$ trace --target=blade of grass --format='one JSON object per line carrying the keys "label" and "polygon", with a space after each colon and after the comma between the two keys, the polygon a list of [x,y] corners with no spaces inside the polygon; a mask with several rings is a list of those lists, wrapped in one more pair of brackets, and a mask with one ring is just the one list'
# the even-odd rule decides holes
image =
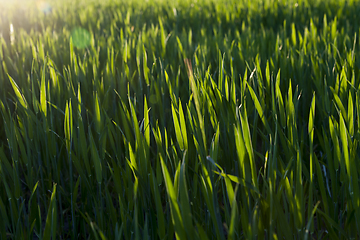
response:
{"label": "blade of grass", "polygon": [[163,174],[166,187],[167,193],[169,199],[171,214],[172,221],[174,225],[175,229],[175,234],[177,239],[186,239],[186,235],[183,223],[183,220],[180,211],[179,206],[177,202],[175,190],[171,179],[167,168],[160,154],[159,156]]}
{"label": "blade of grass", "polygon": [[56,209],[57,209],[56,202],[56,184],[54,184],[50,202],[47,215],[43,237],[44,240],[46,240],[55,239],[56,237],[57,231],[56,233],[57,223],[57,217],[58,217]]}

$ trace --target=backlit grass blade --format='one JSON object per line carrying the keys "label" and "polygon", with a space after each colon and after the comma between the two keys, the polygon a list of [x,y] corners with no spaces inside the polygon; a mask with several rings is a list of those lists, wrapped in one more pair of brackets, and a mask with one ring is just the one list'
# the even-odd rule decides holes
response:
{"label": "backlit grass blade", "polygon": [[148,60],[147,59],[147,53],[144,45],[142,46],[143,50],[143,70],[145,82],[148,86],[149,84],[149,73],[150,71],[147,64]]}
{"label": "backlit grass blade", "polygon": [[342,144],[343,155],[345,163],[346,169],[350,179],[351,179],[351,168],[350,161],[349,148],[349,144],[347,135],[348,133],[346,128],[345,121],[342,115],[341,113],[339,122],[340,126],[340,136]]}
{"label": "backlit grass blade", "polygon": [[235,77],[233,77],[233,68],[232,63],[233,65],[233,61],[234,60],[230,59],[231,63],[232,77],[230,81],[231,81],[230,95],[230,99],[231,99],[233,105],[236,105],[237,101],[236,96],[236,91],[237,85],[235,79]]}
{"label": "backlit grass blade", "polygon": [[338,138],[338,136],[336,132],[336,129],[331,118],[329,116],[329,125],[330,135],[333,142],[334,150],[334,166],[335,170],[338,170],[339,168],[339,164],[341,161],[340,144]]}
{"label": "backlit grass blade", "polygon": [[174,104],[176,107],[177,109],[177,101],[175,95],[173,91],[172,83],[169,78],[168,74],[165,70],[164,73],[166,84],[169,90],[169,93],[172,104]]}
{"label": "backlit grass blade", "polygon": [[186,58],[185,52],[182,44],[181,41],[178,36],[176,38],[177,42],[177,46],[179,50],[178,52],[181,54],[183,58]]}
{"label": "backlit grass blade", "polygon": [[356,213],[356,218],[360,218],[360,196],[358,180],[358,174],[357,169],[353,167],[355,162],[355,157],[353,153],[352,146],[352,144],[357,144],[351,142],[348,137],[348,132],[346,128],[345,122],[342,115],[340,113],[340,137],[342,142],[343,154],[347,173],[348,179],[349,186],[349,190],[352,194],[352,199]]}
{"label": "backlit grass blade", "polygon": [[265,116],[261,105],[258,99],[258,98],[255,93],[251,86],[248,83],[247,86],[249,90],[250,94],[255,105],[255,107],[266,129],[269,134],[273,132],[272,131],[267,121]]}
{"label": "backlit grass blade", "polygon": [[176,138],[181,150],[184,150],[184,143],[182,133],[181,131],[179,122],[178,117],[173,104],[172,105],[172,113],[174,125],[175,130]]}
{"label": "backlit grass blade", "polygon": [[161,49],[161,53],[162,57],[164,57],[166,52],[166,38],[164,29],[161,17],[159,15],[158,22],[159,20],[160,34]]}
{"label": "backlit grass blade", "polygon": [[172,222],[173,222],[175,229],[175,234],[177,239],[186,239],[186,235],[183,223],[183,221],[177,201],[176,196],[175,190],[171,179],[167,168],[160,154],[159,156],[163,174],[167,193],[170,205]]}
{"label": "backlit grass blade", "polygon": [[257,79],[256,83],[258,86],[259,96],[259,100],[261,104],[261,107],[264,107],[265,105],[265,96],[263,82],[263,78],[260,65],[260,58],[258,53],[255,58],[256,71]]}
{"label": "backlit grass blade", "polygon": [[307,240],[308,238],[312,223],[314,215],[316,211],[319,204],[320,204],[320,200],[315,206],[312,211],[309,218],[308,223],[306,227],[305,233],[304,240]]}
{"label": "backlit grass blade", "polygon": [[[301,155],[299,150],[297,153],[296,165],[295,180],[295,194],[294,199],[295,213],[294,211],[295,219],[295,224],[297,229],[302,229],[304,225],[305,208],[304,203],[304,192],[303,185],[302,172],[302,168]],[[297,148],[299,149],[299,145]]]}
{"label": "backlit grass blade", "polygon": [[147,99],[145,95],[144,100],[144,136],[146,147],[145,145],[146,151],[146,157],[149,158],[150,156],[150,136],[151,128],[150,124],[149,113],[150,109],[148,108]]}
{"label": "backlit grass blade", "polygon": [[218,161],[219,144],[220,132],[220,124],[218,124],[217,129],[214,136],[212,141],[211,144],[210,155],[214,162],[215,163],[219,162]]}
{"label": "backlit grass blade", "polygon": [[276,86],[275,93],[276,91],[276,97],[278,104],[279,108],[279,112],[280,122],[282,127],[285,128],[286,124],[286,118],[284,104],[280,88],[280,68],[277,74],[275,86]]}
{"label": "backlit grass blade", "polygon": [[234,204],[236,207],[236,201],[234,201],[236,198],[232,184],[228,176],[224,174],[224,179],[226,188],[229,201],[230,205],[230,206],[233,210]]}
{"label": "backlit grass blade", "polygon": [[193,98],[195,103],[196,110],[198,118],[200,130],[201,130],[203,144],[205,152],[207,152],[206,147],[207,149],[206,138],[204,123],[203,116],[201,112],[200,99],[200,97],[195,78],[194,79],[193,71],[191,63],[187,58],[185,61],[185,62],[187,69],[187,70],[189,81],[190,86],[193,94]]}
{"label": "backlit grass blade", "polygon": [[[180,187],[179,189],[180,183],[180,173],[181,167],[181,163],[180,161],[175,165],[174,163],[174,168],[176,167],[174,178],[174,183],[173,183],[175,191],[176,196],[175,194],[176,199],[179,199],[179,194],[180,190],[179,192]],[[173,149],[175,155],[177,155],[176,149]]]}
{"label": "backlit grass blade", "polygon": [[[359,218],[360,220],[360,196],[359,181],[357,181],[359,175],[358,174],[358,169],[352,166],[351,171],[351,178],[349,178],[353,181],[351,182],[353,189],[353,194],[352,201],[354,206],[356,222],[352,224],[356,225],[357,229],[359,229],[360,225]],[[356,140],[355,140],[352,147],[350,151],[350,165],[354,166],[356,164],[357,156],[356,158],[358,141]]]}
{"label": "backlit grass blade", "polygon": [[158,187],[156,177],[155,179],[155,175],[152,169],[151,168],[150,177],[151,188],[155,203],[157,215],[157,219],[158,227],[157,233],[160,239],[164,239],[166,230],[165,229],[165,220],[164,213],[162,207],[161,198]]}
{"label": "backlit grass blade", "polygon": [[349,91],[348,102],[347,116],[348,126],[348,131],[351,137],[352,136],[354,135],[354,113],[353,98],[351,92],[352,91]]}
{"label": "backlit grass blade", "polygon": [[270,91],[271,81],[270,72],[270,68],[269,61],[266,62],[265,77],[266,88],[269,92]]}
{"label": "backlit grass blade", "polygon": [[242,172],[242,177],[245,178],[246,176],[245,163],[246,149],[244,141],[242,132],[240,128],[240,126],[235,126],[234,124],[235,140],[236,148],[238,159],[239,166],[240,168],[240,172]]}
{"label": "backlit grass blade", "polygon": [[143,141],[143,137],[140,133],[139,123],[138,122],[136,113],[132,102],[131,101],[130,96],[129,98],[129,102],[132,120],[133,120],[133,126],[135,134],[135,138],[136,146],[135,150],[137,154],[137,159],[139,160],[138,164],[139,170],[140,171],[142,176],[145,177],[146,175],[147,169],[147,165],[145,161],[146,160],[145,151],[146,151],[144,147]]}
{"label": "backlit grass blade", "polygon": [[316,169],[316,173],[320,190],[321,195],[322,199],[322,205],[324,206],[324,210],[326,214],[329,214],[329,210],[328,199],[325,188],[325,185],[326,181],[324,181],[323,175],[321,170],[319,161],[316,156],[316,155],[313,156],[315,157],[314,160]]}
{"label": "backlit grass blade", "polygon": [[102,165],[101,160],[98,153],[97,147],[94,140],[93,136],[91,132],[91,130],[89,127],[89,133],[88,135],[90,139],[90,144],[91,154],[94,165],[96,177],[97,183],[100,185],[102,182]]}
{"label": "backlit grass blade", "polygon": [[179,120],[181,128],[183,142],[184,144],[184,148],[187,149],[188,149],[188,141],[186,125],[184,114],[183,112],[181,100],[179,98],[179,109],[178,107],[179,113]]}
{"label": "backlit grass blade", "polygon": [[57,220],[58,216],[57,214],[56,195],[56,184],[54,184],[52,192],[48,210],[47,215],[43,237],[44,240],[46,240],[55,239],[57,235]]}
{"label": "backlit grass blade", "polygon": [[[238,189],[238,185],[237,185],[235,190],[235,194],[233,196],[233,200],[231,200],[230,195],[232,195],[231,193],[229,196],[229,200],[231,207],[231,219],[229,227],[229,234],[228,238],[229,240],[233,239],[237,239],[235,237],[236,226],[238,222],[237,217],[238,213],[237,209],[236,194]],[[231,187],[232,189],[232,186]]]}
{"label": "backlit grass blade", "polygon": [[242,110],[240,116],[241,120],[241,124],[245,146],[247,150],[249,158],[251,170],[251,174],[252,182],[256,188],[257,186],[258,188],[257,172],[256,174],[255,159],[254,152],[251,139],[249,124],[248,123],[246,109],[243,109],[243,112]]}
{"label": "backlit grass blade", "polygon": [[252,183],[245,180],[239,177],[233,175],[222,173],[215,171],[213,172],[217,174],[217,175],[228,178],[228,179],[237,184],[239,184],[251,190],[252,190],[260,196],[261,196],[261,194],[258,188],[252,184]]}
{"label": "backlit grass blade", "polygon": [[73,133],[73,123],[72,108],[71,99],[67,102],[66,103],[65,112],[64,127],[65,139],[67,151],[70,152],[71,150],[72,139]]}
{"label": "backlit grass blade", "polygon": [[78,106],[77,113],[79,119],[81,117],[82,109],[82,102],[81,91],[81,87],[79,82],[78,87],[77,96]]}
{"label": "backlit grass blade", "polygon": [[27,109],[27,102],[25,98],[20,89],[13,78],[9,75],[8,76],[9,79],[16,96],[18,100],[22,107],[25,107],[23,108]]}
{"label": "backlit grass blade", "polygon": [[[346,75],[345,66],[343,66],[340,74],[340,87],[339,92],[338,96],[339,95],[341,99],[345,99],[347,97],[346,94],[346,93],[348,89],[348,80]],[[344,116],[345,118],[345,115]]]}
{"label": "backlit grass blade", "polygon": [[[314,128],[315,108],[315,94],[314,92],[311,104],[309,116],[308,131],[310,147],[310,176],[309,195],[309,200],[308,205],[311,206],[313,205],[313,194],[314,188],[313,190],[314,184],[313,176],[314,174],[314,152],[313,148],[314,142],[313,144]],[[309,227],[311,228],[306,230],[310,230],[312,233],[314,230],[314,224],[309,222],[310,226]],[[308,208],[308,216],[312,216],[311,213],[311,208]]]}
{"label": "backlit grass blade", "polygon": [[95,124],[95,128],[97,133],[100,134],[102,127],[102,121],[100,109],[100,104],[99,99],[97,91],[95,94],[94,109],[95,107],[94,112],[95,116],[94,118]]}
{"label": "backlit grass blade", "polygon": [[208,236],[207,236],[205,231],[202,226],[201,226],[198,222],[196,226],[198,230],[199,238],[202,240],[207,240],[209,239]]}
{"label": "backlit grass blade", "polygon": [[207,206],[210,213],[210,216],[212,221],[212,225],[214,226],[217,240],[218,239],[224,239],[224,233],[220,230],[222,229],[220,221],[221,221],[219,214],[217,210],[218,205],[217,198],[214,193],[214,187],[212,179],[209,174],[204,165],[202,168],[203,176],[201,176],[201,189]]}
{"label": "backlit grass blade", "polygon": [[180,205],[182,218],[184,222],[184,228],[187,235],[187,239],[191,239],[195,236],[193,219],[192,214],[192,212],[190,206],[190,200],[188,192],[187,183],[186,185],[185,164],[185,156],[180,167],[179,185]]}
{"label": "backlit grass blade", "polygon": [[39,101],[36,95],[34,79],[33,81],[32,79],[31,84],[32,100],[32,104],[34,111],[35,109],[35,114],[37,114],[38,113],[40,108],[39,107]]}
{"label": "backlit grass blade", "polygon": [[88,214],[86,213],[88,219],[87,220],[90,226],[93,233],[93,235],[95,238],[97,240],[101,239],[102,240],[107,240],[106,236],[104,234],[95,222],[91,220]]}
{"label": "backlit grass blade", "polygon": [[40,94],[40,102],[41,110],[45,117],[47,116],[47,107],[46,90],[46,81],[45,76],[46,62],[45,60],[44,65],[42,71],[41,81]]}
{"label": "backlit grass blade", "polygon": [[344,118],[347,118],[347,113],[344,106],[343,105],[341,101],[341,100],[337,94],[333,93],[334,94],[334,98],[336,105],[339,109]]}

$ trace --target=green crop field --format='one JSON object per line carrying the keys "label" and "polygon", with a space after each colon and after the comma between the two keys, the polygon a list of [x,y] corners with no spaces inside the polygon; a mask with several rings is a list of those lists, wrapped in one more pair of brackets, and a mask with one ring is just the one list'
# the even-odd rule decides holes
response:
{"label": "green crop field", "polygon": [[100,0],[8,1],[0,0],[0,239],[222,239],[360,239],[360,234],[360,0],[172,0]]}

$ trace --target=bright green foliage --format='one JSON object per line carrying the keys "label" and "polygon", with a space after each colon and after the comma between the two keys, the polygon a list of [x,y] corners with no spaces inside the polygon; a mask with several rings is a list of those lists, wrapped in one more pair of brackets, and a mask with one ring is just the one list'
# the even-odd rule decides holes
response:
{"label": "bright green foliage", "polygon": [[143,0],[81,0],[35,1],[14,0],[0,6],[0,239],[283,239],[358,239],[360,235],[360,191],[359,187],[360,161],[360,38],[360,0],[218,0],[181,1]]}

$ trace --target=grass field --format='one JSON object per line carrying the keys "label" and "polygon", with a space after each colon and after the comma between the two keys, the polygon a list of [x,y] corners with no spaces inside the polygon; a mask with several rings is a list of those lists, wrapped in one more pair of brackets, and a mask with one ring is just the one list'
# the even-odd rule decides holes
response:
{"label": "grass field", "polygon": [[159,0],[101,1],[72,0],[41,2],[19,0],[12,3],[0,0],[0,198],[0,239],[287,239],[359,239],[360,235],[360,67],[360,0],[251,0],[185,0],[163,1]]}

